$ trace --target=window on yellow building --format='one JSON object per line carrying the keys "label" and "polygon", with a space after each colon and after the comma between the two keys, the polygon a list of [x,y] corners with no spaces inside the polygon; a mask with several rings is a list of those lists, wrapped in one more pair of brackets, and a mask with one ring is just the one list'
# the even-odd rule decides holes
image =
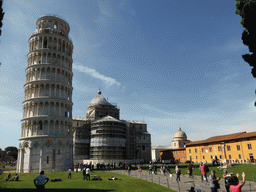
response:
{"label": "window on yellow building", "polygon": [[196,155],[196,159],[199,159],[197,157]]}
{"label": "window on yellow building", "polygon": [[231,151],[231,148],[228,144],[227,146],[227,150],[230,151]]}
{"label": "window on yellow building", "polygon": [[211,159],[213,159],[212,155],[211,154]]}
{"label": "window on yellow building", "polygon": [[232,159],[231,156],[232,155],[229,155],[229,159]]}
{"label": "window on yellow building", "polygon": [[205,156],[203,156],[203,159],[205,159]]}
{"label": "window on yellow building", "polygon": [[248,144],[248,149],[252,149],[252,148],[251,144]]}
{"label": "window on yellow building", "polygon": [[241,159],[241,154],[240,155],[239,153],[238,158]]}
{"label": "window on yellow building", "polygon": [[204,148],[202,148],[202,152],[204,152]]}
{"label": "window on yellow building", "polygon": [[218,151],[221,151],[221,147],[218,147]]}
{"label": "window on yellow building", "polygon": [[220,154],[219,158],[222,159],[222,156]]}
{"label": "window on yellow building", "polygon": [[197,153],[197,149],[195,149],[195,153]]}
{"label": "window on yellow building", "polygon": [[239,152],[240,148],[240,145],[237,145],[237,149]]}
{"label": "window on yellow building", "polygon": [[191,153],[191,149],[189,149],[189,153]]}
{"label": "window on yellow building", "polygon": [[209,151],[212,152],[212,148],[210,146]]}

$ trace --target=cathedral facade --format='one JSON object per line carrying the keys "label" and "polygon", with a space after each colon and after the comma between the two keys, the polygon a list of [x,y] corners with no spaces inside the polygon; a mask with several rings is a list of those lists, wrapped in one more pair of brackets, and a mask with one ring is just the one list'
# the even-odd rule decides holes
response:
{"label": "cathedral facade", "polygon": [[73,118],[73,144],[74,162],[81,162],[82,160],[95,163],[102,162],[106,163],[123,161],[130,162],[147,162],[151,161],[151,136],[147,129],[147,124],[143,121],[134,121],[120,120],[120,110],[116,105],[109,102],[101,95],[101,91],[99,89],[97,97],[93,98],[90,104],[88,105],[87,110],[86,118]]}

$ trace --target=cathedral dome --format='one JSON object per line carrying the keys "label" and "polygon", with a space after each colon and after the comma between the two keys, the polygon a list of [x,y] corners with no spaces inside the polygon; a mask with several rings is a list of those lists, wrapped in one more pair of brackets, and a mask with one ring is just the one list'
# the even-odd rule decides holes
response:
{"label": "cathedral dome", "polygon": [[181,128],[179,128],[179,130],[175,133],[174,138],[174,140],[187,140],[187,136],[186,133],[181,130]]}
{"label": "cathedral dome", "polygon": [[99,90],[98,93],[98,95],[92,99],[91,103],[88,105],[92,105],[105,104],[109,104],[107,100],[102,96],[101,95],[102,92]]}

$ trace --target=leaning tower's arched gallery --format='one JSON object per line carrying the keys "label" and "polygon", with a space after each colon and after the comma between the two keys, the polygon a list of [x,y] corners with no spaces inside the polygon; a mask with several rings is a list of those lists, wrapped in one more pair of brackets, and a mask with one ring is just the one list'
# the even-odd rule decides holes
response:
{"label": "leaning tower's arched gallery", "polygon": [[36,22],[36,30],[29,39],[29,52],[27,56],[26,81],[24,88],[25,95],[23,103],[23,117],[21,121],[21,137],[19,141],[17,172],[38,172],[42,170],[47,171],[65,171],[76,162],[89,161],[94,163],[101,162],[117,162],[124,161],[128,162],[141,161],[151,161],[151,136],[147,131],[147,124],[143,121],[127,121],[119,119],[119,109],[116,105],[109,103],[101,94],[101,90],[88,106],[87,111],[86,118],[72,118],[72,93],[73,89],[72,84],[72,62],[73,44],[69,36],[70,27],[66,21],[55,16],[42,16]]}

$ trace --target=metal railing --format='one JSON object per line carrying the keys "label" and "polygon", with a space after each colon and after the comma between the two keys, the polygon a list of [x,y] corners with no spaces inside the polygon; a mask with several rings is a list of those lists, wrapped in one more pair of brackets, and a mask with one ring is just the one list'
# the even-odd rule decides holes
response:
{"label": "metal railing", "polygon": [[[180,183],[176,181],[176,174],[172,174],[171,173],[172,177],[170,177],[170,173],[166,173],[165,175],[160,173],[157,173],[157,175],[150,173],[147,171],[143,171],[139,172],[138,170],[133,170],[129,172],[126,170],[109,170],[112,172],[131,176],[146,180],[146,181],[155,183],[180,192],[184,192],[189,191],[194,188],[194,192],[198,190],[199,188],[201,192],[206,192],[210,191],[210,184],[206,182],[201,183],[201,177],[197,176],[192,176],[194,177],[190,178],[186,175],[181,175],[180,179]],[[256,186],[254,186],[253,182],[248,181],[243,188],[243,190],[250,192],[256,190]],[[225,186],[224,184],[224,180],[218,183],[220,183],[220,189],[217,190],[220,192],[226,192]]]}

